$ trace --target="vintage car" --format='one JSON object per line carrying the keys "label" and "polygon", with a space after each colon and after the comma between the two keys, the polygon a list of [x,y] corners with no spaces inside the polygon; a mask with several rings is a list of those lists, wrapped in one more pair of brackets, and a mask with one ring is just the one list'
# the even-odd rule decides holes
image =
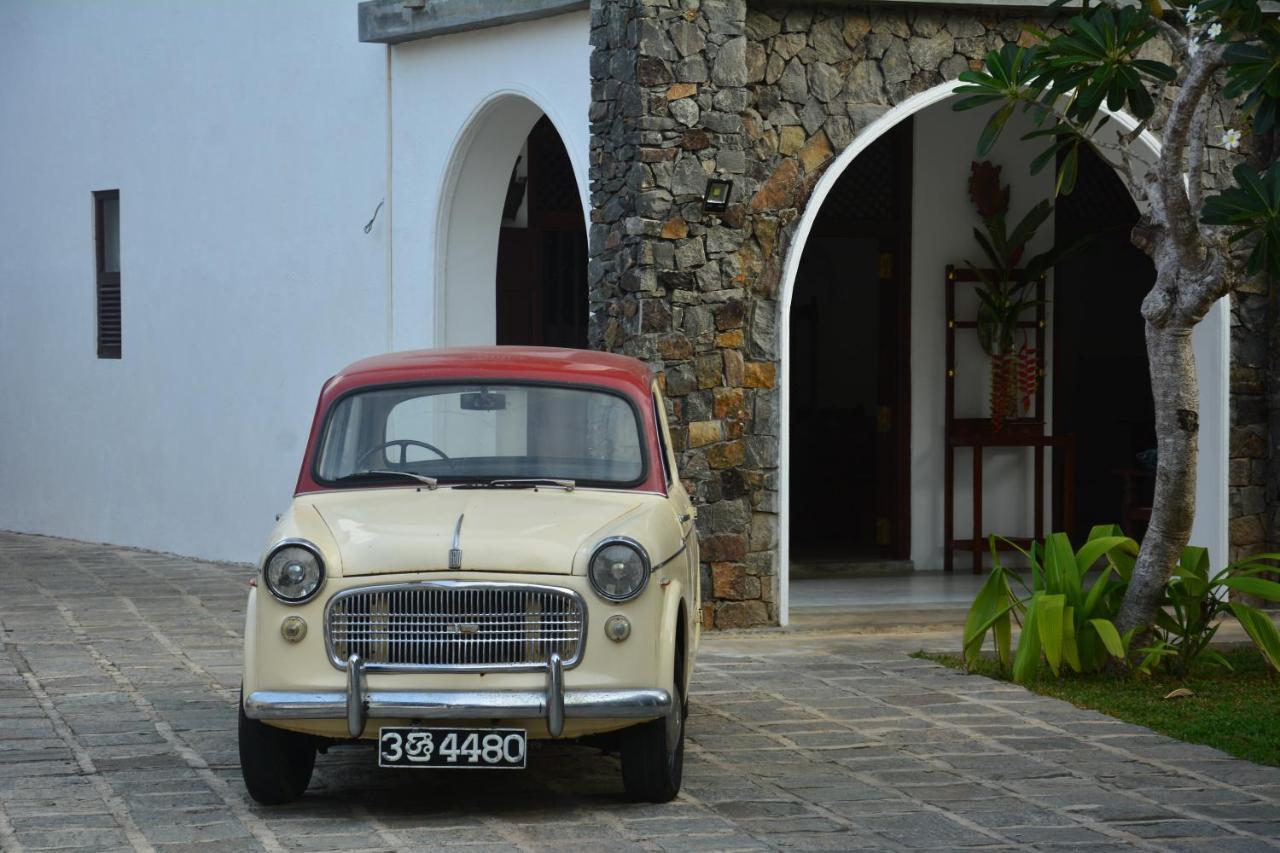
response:
{"label": "vintage car", "polygon": [[646,364],[617,355],[551,348],[477,347],[394,353],[355,362],[323,386],[292,505],[272,532],[247,602],[239,747],[244,782],[256,801],[275,805],[303,795],[319,749],[350,739],[376,740],[379,766],[399,768],[523,768],[530,739],[585,738],[619,752],[625,793],[634,800],[667,801],[680,790],[689,679],[699,640],[699,555],[692,504],[679,478],[659,386]]}

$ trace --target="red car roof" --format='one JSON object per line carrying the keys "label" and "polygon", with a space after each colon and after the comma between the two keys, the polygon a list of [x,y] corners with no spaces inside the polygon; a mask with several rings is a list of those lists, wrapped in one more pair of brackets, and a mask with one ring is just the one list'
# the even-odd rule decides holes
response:
{"label": "red car roof", "polygon": [[[298,493],[322,490],[311,476],[311,462],[316,451],[326,415],[333,402],[348,392],[362,387],[445,379],[530,380],[603,386],[625,394],[639,406],[643,424],[654,424],[651,390],[653,375],[651,368],[637,359],[604,352],[561,348],[522,346],[476,346],[405,351],[373,356],[350,364],[327,382],[322,389],[297,487]],[[650,447],[648,477],[638,488],[665,491],[655,432],[646,426]]]}
{"label": "red car roof", "polygon": [[511,378],[544,378],[572,382],[596,382],[605,379],[629,385],[647,398],[653,377],[649,366],[636,359],[604,352],[561,348],[525,346],[477,346],[405,351],[374,356],[355,362],[342,370],[330,382],[340,393],[353,387],[419,379],[505,376]]}

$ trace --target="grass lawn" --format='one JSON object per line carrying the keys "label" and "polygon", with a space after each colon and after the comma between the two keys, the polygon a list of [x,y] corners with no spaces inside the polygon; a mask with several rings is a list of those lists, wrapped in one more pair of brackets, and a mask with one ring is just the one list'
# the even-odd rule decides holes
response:
{"label": "grass lawn", "polygon": [[[1073,675],[1054,680],[1046,666],[1041,677],[1026,685],[1031,691],[1070,702],[1078,707],[1089,708],[1184,741],[1212,746],[1232,755],[1260,763],[1280,766],[1280,679],[1253,648],[1222,650],[1235,672],[1203,665],[1184,678],[1162,674],[1157,676]],[[919,652],[912,656],[926,659],[963,670],[962,656]],[[1004,678],[994,660],[985,657],[976,672],[996,679]],[[1180,686],[1192,690],[1195,696],[1168,700],[1163,697]]]}

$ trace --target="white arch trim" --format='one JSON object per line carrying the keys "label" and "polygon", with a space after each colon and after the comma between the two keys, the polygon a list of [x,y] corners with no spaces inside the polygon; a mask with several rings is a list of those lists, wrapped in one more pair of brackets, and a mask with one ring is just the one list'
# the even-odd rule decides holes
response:
{"label": "white arch trim", "polygon": [[[782,292],[779,309],[781,377],[779,446],[780,476],[778,619],[783,626],[789,623],[790,513],[790,312],[795,283],[807,239],[825,199],[850,163],[876,140],[905,119],[929,107],[950,99],[963,83],[955,79],[921,92],[893,107],[867,126],[835,159],[819,179],[793,233],[783,269]],[[1221,299],[1194,331],[1193,338],[1201,396],[1200,464],[1197,479],[1196,518],[1192,534],[1193,542],[1206,545],[1216,566],[1224,563],[1228,554],[1228,449],[1230,337],[1230,317]],[[1134,130],[1138,122],[1126,113],[1106,110],[1116,125],[1126,131]],[[1159,138],[1147,130],[1137,139],[1154,157],[1159,155],[1161,144]]]}
{"label": "white arch trim", "polygon": [[452,142],[440,184],[433,270],[433,346],[494,343],[496,339],[496,306],[493,285],[496,279],[497,245],[502,210],[512,166],[531,128],[544,114],[550,119],[566,148],[573,169],[585,223],[591,222],[586,177],[586,153],[572,143],[579,135],[564,132],[569,125],[549,98],[532,88],[513,86],[491,92],[469,113]]}

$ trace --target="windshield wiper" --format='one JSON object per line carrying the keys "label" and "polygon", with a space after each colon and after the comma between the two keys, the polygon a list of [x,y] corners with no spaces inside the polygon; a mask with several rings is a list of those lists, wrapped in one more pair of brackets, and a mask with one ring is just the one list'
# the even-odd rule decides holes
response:
{"label": "windshield wiper", "polygon": [[436,479],[428,476],[406,471],[401,471],[386,469],[373,469],[356,472],[339,478],[334,482],[340,482],[386,476],[399,476],[411,478],[425,485],[430,489],[436,489],[438,484]]}
{"label": "windshield wiper", "polygon": [[567,491],[573,491],[576,486],[575,481],[570,479],[544,478],[501,478],[485,481],[471,481],[457,484],[454,488],[458,489],[477,488],[536,488],[540,486],[551,486],[563,488]]}

